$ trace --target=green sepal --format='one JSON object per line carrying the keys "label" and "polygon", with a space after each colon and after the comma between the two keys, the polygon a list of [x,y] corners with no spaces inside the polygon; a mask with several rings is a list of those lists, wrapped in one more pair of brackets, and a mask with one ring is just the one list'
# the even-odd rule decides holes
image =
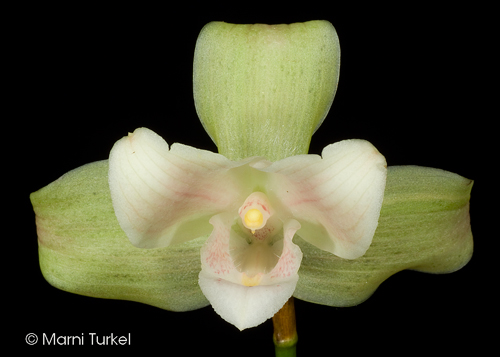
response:
{"label": "green sepal", "polygon": [[43,276],[53,286],[72,293],[101,298],[130,300],[144,303],[173,311],[185,311],[197,309],[209,305],[198,285],[198,274],[201,268],[200,249],[207,237],[201,237],[188,242],[167,248],[149,249],[140,249],[132,245],[118,224],[112,205],[108,183],[108,160],[88,164],[71,171],[52,183],[36,192],[31,194],[31,199],[36,215],[40,265]]}
{"label": "green sepal", "polygon": [[369,298],[383,281],[392,275],[402,270],[409,269],[432,273],[449,273],[460,269],[470,260],[473,250],[473,244],[469,213],[469,202],[473,181],[443,170],[416,166],[394,166],[388,168],[386,188],[379,223],[371,245],[366,254],[356,260],[346,260],[320,250],[296,236],[293,241],[299,245],[304,255],[299,272],[299,280],[294,294],[296,298],[320,304],[332,306],[351,306],[359,304]]}
{"label": "green sepal", "polygon": [[[207,237],[201,237],[185,243],[157,249],[142,249],[132,246],[119,226],[113,211],[107,179],[108,161],[99,161],[77,168],[30,196],[35,210],[38,236],[40,266],[45,279],[56,288],[78,294],[102,298],[132,300],[175,311],[189,311],[209,305],[198,285],[198,275],[201,268],[200,249]],[[443,170],[412,166],[389,167],[384,201],[378,227],[371,246],[365,255],[355,260],[345,260],[318,249],[296,236],[293,241],[300,246],[303,256],[295,297],[311,302],[334,306],[350,306],[358,304],[368,298],[385,279],[400,270],[411,269],[433,273],[447,273],[459,269],[468,262],[472,254],[473,245],[469,217],[469,199],[473,181]]]}
{"label": "green sepal", "polygon": [[338,84],[340,65],[340,45],[335,29],[329,21],[310,21],[285,25],[239,25],[220,22],[211,22],[202,29],[197,40],[194,59],[193,87],[196,110],[206,131],[215,142],[220,153],[233,160],[254,156],[266,156],[271,162],[290,156],[307,153],[312,135],[321,124],[330,109]]}

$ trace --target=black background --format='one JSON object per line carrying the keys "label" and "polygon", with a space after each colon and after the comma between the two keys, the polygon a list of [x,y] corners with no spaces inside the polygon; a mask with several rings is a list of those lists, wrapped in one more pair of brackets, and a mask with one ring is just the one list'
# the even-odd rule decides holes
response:
{"label": "black background", "polygon": [[[473,15],[448,8],[418,7],[408,3],[397,6],[348,6],[332,3],[327,6],[314,7],[289,5],[276,11],[263,6],[236,4],[222,7],[201,8],[193,4],[155,7],[115,6],[30,7],[13,11],[7,36],[12,47],[6,54],[12,61],[6,72],[14,77],[7,98],[14,110],[8,114],[9,129],[3,140],[15,140],[3,150],[14,162],[4,174],[12,185],[23,184],[12,192],[15,200],[4,225],[13,230],[5,237],[4,310],[13,312],[8,335],[1,335],[5,342],[30,350],[67,351],[71,347],[27,346],[23,340],[27,333],[56,333],[60,335],[78,335],[91,333],[132,335],[132,347],[142,352],[159,351],[165,356],[216,353],[220,356],[273,356],[271,320],[258,327],[241,332],[221,319],[210,307],[186,313],[176,313],[133,302],[96,299],[70,294],[51,287],[42,277],[38,264],[35,221],[28,194],[48,184],[69,170],[89,162],[106,159],[114,142],[136,128],[143,126],[154,130],[170,143],[178,142],[213,151],[217,149],[204,131],[196,115],[192,93],[192,63],[195,43],[199,32],[206,23],[216,20],[237,23],[287,23],[321,19],[330,20],[338,32],[342,51],[339,87],[329,115],[312,140],[310,152],[319,154],[324,146],[346,138],[362,138],[371,141],[385,156],[389,165],[413,164],[441,168],[475,180],[471,203],[472,228],[475,240],[475,253],[470,263],[460,271],[447,275],[433,275],[406,271],[389,278],[367,302],[353,308],[334,308],[296,301],[300,356],[315,356],[325,347],[332,356],[347,351],[354,353],[378,352],[405,355],[409,352],[450,352],[472,347],[476,350],[488,341],[484,322],[497,317],[494,280],[482,281],[489,273],[486,255],[494,236],[483,233],[489,221],[484,215],[486,188],[479,176],[487,155],[479,144],[488,128],[473,95],[478,91],[471,65],[475,44],[472,26]],[[93,347],[92,351],[125,352],[126,347]]]}

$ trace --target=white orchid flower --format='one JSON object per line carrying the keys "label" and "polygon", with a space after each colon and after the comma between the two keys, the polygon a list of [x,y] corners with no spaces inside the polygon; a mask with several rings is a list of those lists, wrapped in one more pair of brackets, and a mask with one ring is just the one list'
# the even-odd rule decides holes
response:
{"label": "white orchid flower", "polygon": [[179,144],[169,145],[150,129],[140,128],[117,142],[111,152],[109,162],[109,183],[113,205],[119,224],[134,245],[145,248],[161,248],[211,234],[201,250],[199,285],[217,313],[240,329],[256,326],[274,315],[292,295],[297,283],[302,254],[298,246],[292,242],[295,234],[317,247],[347,260],[361,257],[369,247],[376,229],[383,199],[386,177],[386,160],[369,142],[361,140],[347,140],[327,146],[321,155],[298,155],[274,162],[258,157],[233,162],[221,155]]}

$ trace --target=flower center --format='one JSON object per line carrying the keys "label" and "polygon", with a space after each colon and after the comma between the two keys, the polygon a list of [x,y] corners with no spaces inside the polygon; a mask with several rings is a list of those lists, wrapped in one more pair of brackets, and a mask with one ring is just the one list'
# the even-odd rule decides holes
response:
{"label": "flower center", "polygon": [[259,209],[252,209],[248,210],[244,217],[245,226],[251,230],[252,234],[255,234],[255,230],[258,229],[262,228],[264,220],[263,214],[261,213]]}
{"label": "flower center", "polygon": [[243,204],[240,208],[238,212],[242,220],[243,225],[250,230],[252,234],[255,234],[256,230],[263,228],[269,218],[273,213],[273,211],[270,205],[267,197],[264,193],[260,192],[254,192],[249,195]]}
{"label": "flower center", "polygon": [[266,195],[262,192],[254,192],[247,197],[238,212],[242,222],[234,225],[231,230],[230,249],[230,254],[238,271],[242,272],[242,284],[246,286],[258,286],[263,275],[268,273],[276,266],[283,249],[283,233],[281,221],[277,218],[272,216],[274,212]]}

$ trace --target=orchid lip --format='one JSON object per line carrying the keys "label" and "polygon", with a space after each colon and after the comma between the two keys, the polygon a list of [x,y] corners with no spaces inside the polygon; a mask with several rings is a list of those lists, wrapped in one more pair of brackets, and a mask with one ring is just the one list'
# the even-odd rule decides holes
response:
{"label": "orchid lip", "polygon": [[244,226],[243,222],[238,220],[232,225],[229,240],[229,253],[232,260],[237,271],[242,274],[241,281],[244,286],[254,286],[260,284],[262,276],[272,271],[278,262],[283,250],[283,224],[281,220],[273,216],[267,221],[265,226],[253,232]]}

